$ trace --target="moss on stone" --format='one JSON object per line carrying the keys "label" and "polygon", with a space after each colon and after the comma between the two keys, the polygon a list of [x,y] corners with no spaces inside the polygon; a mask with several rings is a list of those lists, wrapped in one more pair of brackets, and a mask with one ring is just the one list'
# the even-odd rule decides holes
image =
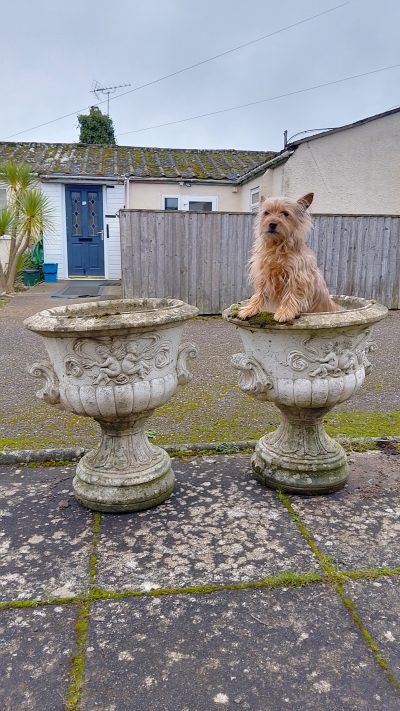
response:
{"label": "moss on stone", "polygon": [[85,667],[87,640],[89,627],[90,601],[87,601],[82,604],[79,616],[75,625],[75,652],[72,657],[68,683],[67,695],[65,707],[66,711],[77,711],[78,708],[85,675]]}
{"label": "moss on stone", "polygon": [[268,325],[273,324],[277,325],[274,319],[274,314],[269,312],[261,312],[245,320],[250,324],[253,324],[259,326],[257,327],[262,327]]}
{"label": "moss on stone", "polygon": [[30,462],[25,465],[29,468],[35,469],[39,466],[45,468],[57,467],[64,466],[70,466],[72,460],[47,460],[49,461],[37,462]]}
{"label": "moss on stone", "polygon": [[344,605],[351,617],[354,623],[358,628],[364,639],[370,648],[378,665],[382,668],[385,673],[390,684],[395,688],[400,688],[400,681],[394,674],[390,668],[387,660],[381,653],[377,644],[368,630],[367,630],[358,614],[352,601],[345,593],[343,587],[340,583],[337,583],[335,588]]}

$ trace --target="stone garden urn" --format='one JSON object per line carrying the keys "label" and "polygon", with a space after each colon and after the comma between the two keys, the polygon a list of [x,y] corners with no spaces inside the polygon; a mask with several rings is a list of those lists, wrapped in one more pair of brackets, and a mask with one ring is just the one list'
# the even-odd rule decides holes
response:
{"label": "stone garden urn", "polygon": [[234,305],[223,312],[223,318],[238,327],[245,351],[232,356],[232,364],[239,372],[238,380],[240,389],[259,400],[273,402],[279,409],[283,418],[277,430],[264,436],[258,441],[252,459],[252,468],[255,477],[265,486],[301,494],[316,494],[333,492],[343,487],[348,477],[348,466],[345,451],[339,443],[328,436],[323,427],[323,419],[332,407],[349,399],[359,390],[371,368],[369,353],[375,347],[371,335],[373,324],[387,316],[386,307],[361,298],[341,296],[333,298],[343,310],[333,313],[304,314],[289,324],[279,324],[273,320],[273,314],[261,314],[245,321],[237,317],[238,305]]}
{"label": "stone garden urn", "polygon": [[169,497],[174,488],[174,478],[170,458],[164,449],[149,442],[146,432],[147,420],[156,408],[166,403],[174,394],[179,384],[187,383],[191,377],[187,367],[187,360],[196,356],[196,347],[191,343],[180,344],[184,323],[198,313],[198,309],[177,299],[145,299],[100,301],[53,308],[36,314],[25,321],[25,326],[43,337],[49,360],[36,363],[30,368],[31,375],[45,380],[44,387],[36,394],[39,398],[66,411],[93,418],[100,424],[102,435],[100,443],[79,461],[73,484],[75,496],[85,506],[94,510],[116,512],[141,510],[155,506]]}

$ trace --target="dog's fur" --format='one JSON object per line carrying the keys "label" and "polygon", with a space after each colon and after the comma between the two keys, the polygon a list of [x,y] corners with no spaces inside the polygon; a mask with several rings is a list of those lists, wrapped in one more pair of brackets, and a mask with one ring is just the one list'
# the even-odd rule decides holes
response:
{"label": "dog's fur", "polygon": [[331,299],[323,276],[318,267],[314,253],[305,245],[305,239],[312,226],[311,219],[307,210],[313,199],[313,193],[309,193],[296,201],[285,197],[267,198],[261,197],[260,207],[256,224],[256,236],[249,265],[250,279],[255,291],[254,295],[239,309],[239,318],[245,319],[264,311],[274,312],[274,320],[283,323],[291,320],[303,313],[328,312],[338,311],[338,307]]}

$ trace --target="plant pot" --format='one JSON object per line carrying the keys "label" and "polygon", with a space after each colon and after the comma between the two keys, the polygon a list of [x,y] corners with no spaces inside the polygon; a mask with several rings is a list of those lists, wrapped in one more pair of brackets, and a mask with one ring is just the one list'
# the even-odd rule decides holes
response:
{"label": "plant pot", "polygon": [[42,266],[45,283],[53,283],[57,282],[58,263],[43,263]]}
{"label": "plant pot", "polygon": [[147,509],[160,503],[170,496],[174,485],[174,477],[169,456],[163,449],[149,442],[146,433],[147,420],[156,408],[166,403],[176,391],[178,385],[188,382],[191,376],[187,368],[187,359],[195,357],[196,349],[192,343],[180,344],[184,322],[198,313],[198,309],[181,301],[170,299],[135,299],[106,301],[58,307],[41,312],[25,320],[25,326],[43,337],[49,360],[33,364],[29,372],[35,377],[44,378],[46,385],[36,394],[39,398],[77,415],[92,417],[101,425],[102,437],[99,445],[80,460],[73,483],[75,497],[85,506],[93,510],[119,512]]}
{"label": "plant pot", "polygon": [[347,457],[340,444],[326,434],[322,420],[332,407],[347,400],[357,392],[371,368],[368,355],[375,345],[371,338],[372,325],[387,316],[387,307],[360,298],[341,296],[334,299],[343,309],[334,313],[305,314],[290,324],[277,324],[271,317],[267,322],[258,316],[245,321],[238,319],[236,305],[224,311],[223,317],[238,328],[246,352],[233,355],[232,364],[239,372],[239,388],[259,400],[273,402],[282,413],[282,422],[275,432],[264,435],[257,444],[252,460],[252,468],[255,477],[266,486],[300,494],[316,494],[333,492],[343,487],[348,477]]}
{"label": "plant pot", "polygon": [[41,273],[40,269],[32,268],[22,269],[22,276],[23,282],[25,286],[34,286],[40,281],[41,277]]}

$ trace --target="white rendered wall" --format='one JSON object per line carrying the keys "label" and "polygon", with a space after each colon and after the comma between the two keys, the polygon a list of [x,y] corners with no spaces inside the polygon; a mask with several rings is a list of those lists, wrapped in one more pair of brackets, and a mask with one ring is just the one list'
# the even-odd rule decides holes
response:
{"label": "white rendered wall", "polygon": [[263,189],[266,195],[283,195],[296,198],[308,192],[315,192],[311,212],[323,214],[375,214],[400,215],[400,112],[367,123],[300,144],[294,153],[285,164],[266,172],[263,179]]}
{"label": "white rendered wall", "polygon": [[158,210],[163,209],[163,196],[178,196],[213,197],[217,198],[217,211],[237,212],[241,211],[240,196],[241,189],[239,186],[237,192],[233,192],[234,187],[230,185],[215,185],[211,184],[203,185],[193,184],[191,187],[181,186],[177,183],[156,183],[131,181],[129,188],[129,209],[136,209]]}

